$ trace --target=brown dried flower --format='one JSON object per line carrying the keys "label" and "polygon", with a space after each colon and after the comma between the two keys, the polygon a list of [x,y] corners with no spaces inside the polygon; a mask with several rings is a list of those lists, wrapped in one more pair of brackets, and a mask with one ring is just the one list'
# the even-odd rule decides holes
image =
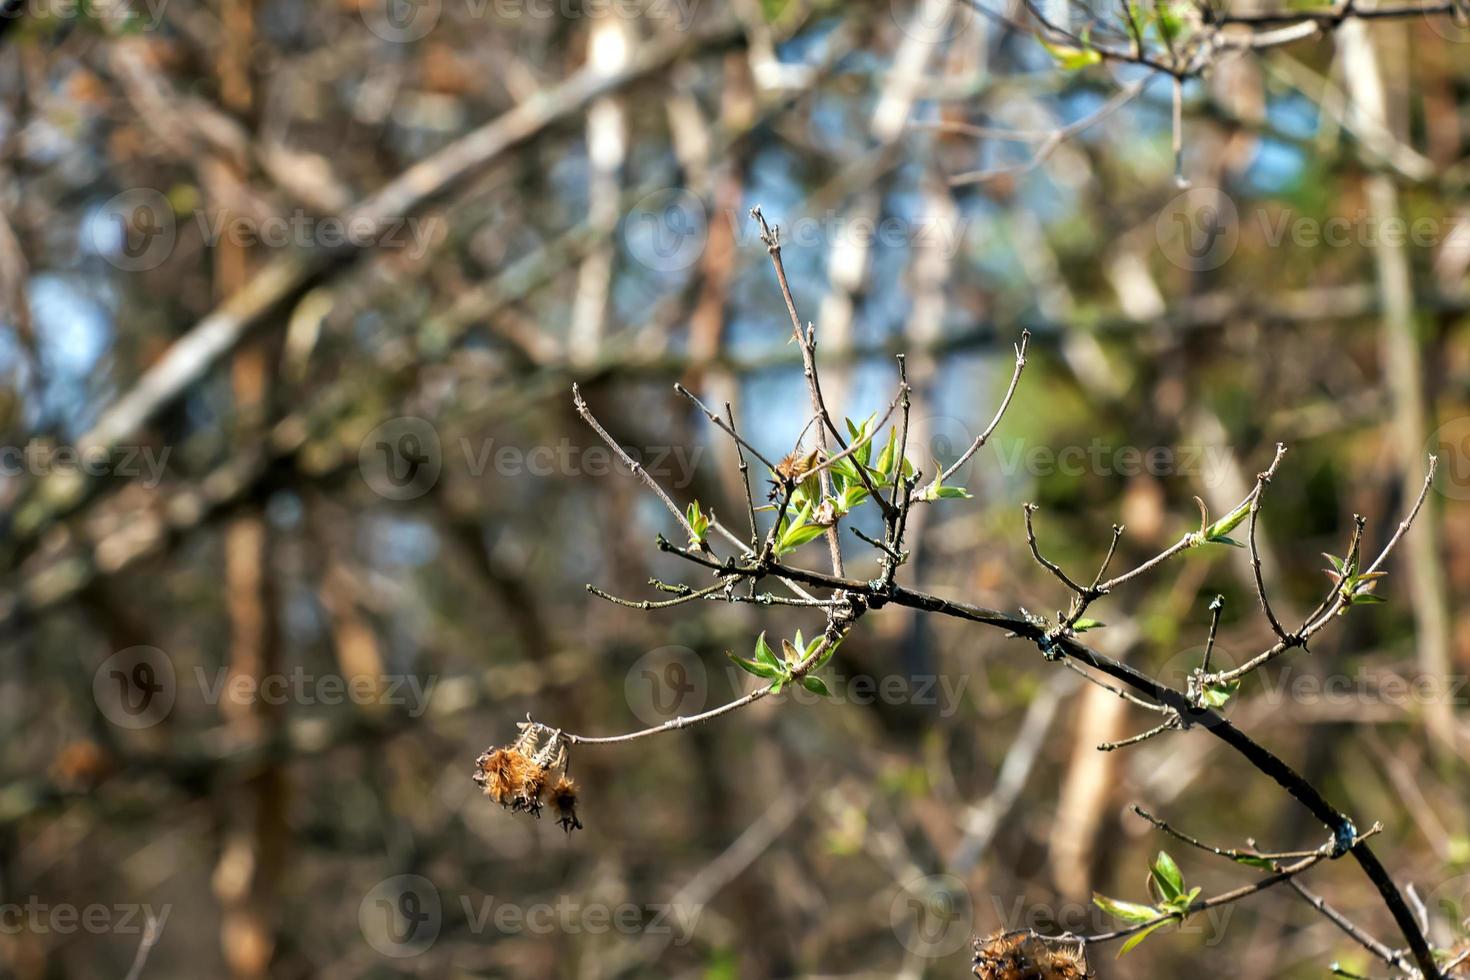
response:
{"label": "brown dried flower", "polygon": [[514,811],[539,812],[546,779],[545,770],[515,747],[507,747],[486,752],[477,759],[477,766],[473,779],[492,800]]}
{"label": "brown dried flower", "polygon": [[987,939],[975,941],[974,975],[982,980],[1082,980],[1090,976],[1083,946],[1046,938],[1030,932],[997,933]]}
{"label": "brown dried flower", "polygon": [[820,450],[805,452],[798,449],[782,458],[775,466],[775,478],[771,482],[769,498],[772,502],[778,502],[782,494],[783,480],[799,484],[804,482],[808,473],[816,467],[821,456]]}
{"label": "brown dried flower", "polygon": [[513,812],[525,812],[539,817],[550,776],[561,769],[553,798],[562,826],[569,831],[581,826],[575,815],[575,787],[565,776],[567,745],[561,733],[529,720],[520,725],[521,732],[509,746],[488,749],[477,758],[473,779],[487,797]]}
{"label": "brown dried flower", "polygon": [[582,829],[582,824],[576,814],[576,784],[564,775],[558,779],[551,792],[551,803],[558,816],[558,823],[569,835],[573,830]]}

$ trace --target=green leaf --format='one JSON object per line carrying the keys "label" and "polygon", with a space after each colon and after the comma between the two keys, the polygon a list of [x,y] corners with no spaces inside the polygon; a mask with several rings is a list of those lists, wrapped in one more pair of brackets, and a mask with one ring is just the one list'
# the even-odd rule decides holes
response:
{"label": "green leaf", "polygon": [[1271,861],[1261,857],[1250,855],[1237,855],[1232,859],[1237,863],[1247,866],[1269,871],[1274,871],[1275,867]]}
{"label": "green leaf", "polygon": [[807,676],[802,679],[803,685],[807,690],[824,697],[833,697],[826,684],[821,678],[813,676]]}
{"label": "green leaf", "polygon": [[821,525],[798,525],[788,530],[782,541],[780,549],[783,553],[791,551],[819,537],[826,531]]}
{"label": "green leaf", "polygon": [[1338,573],[1344,573],[1346,569],[1346,564],[1344,559],[1335,556],[1329,553],[1323,552],[1323,556],[1331,563]]}
{"label": "green leaf", "polygon": [[755,650],[756,658],[759,662],[767,664],[774,668],[780,668],[780,662],[767,642],[765,633],[763,631],[758,638]]}
{"label": "green leaf", "polygon": [[802,508],[781,535],[777,545],[778,552],[785,553],[794,550],[824,533],[825,529],[819,525],[808,524],[813,505],[809,501]]}
{"label": "green leaf", "polygon": [[958,498],[970,499],[972,495],[967,490],[957,487],[947,487],[942,484],[942,472],[939,472],[930,484],[918,492],[917,499],[924,501],[931,501],[939,499]]}
{"label": "green leaf", "polygon": [[875,418],[871,414],[859,427],[854,427],[850,419],[846,421],[854,443],[861,443],[860,447],[853,452],[851,457],[860,466],[866,467],[870,461],[872,445],[871,440],[867,438],[870,428]]}
{"label": "green leaf", "polygon": [[695,500],[688,505],[685,515],[691,530],[691,544],[699,544],[705,540],[710,523],[709,518],[702,513],[699,502]]}
{"label": "green leaf", "polygon": [[764,663],[759,663],[739,657],[727,651],[727,657],[747,672],[762,679],[769,679],[779,677],[780,673],[777,669]]}
{"label": "green leaf", "polygon": [[1093,903],[1104,911],[1116,917],[1135,924],[1150,922],[1159,917],[1162,913],[1154,907],[1113,899],[1094,892]]}
{"label": "green leaf", "polygon": [[889,437],[877,463],[876,470],[883,475],[883,480],[885,485],[892,482],[892,471],[894,467],[894,458],[896,454],[897,432],[897,426],[889,428]]}
{"label": "green leaf", "polygon": [[1208,542],[1225,544],[1239,548],[1245,548],[1244,544],[1224,534],[1212,534],[1205,537]]}
{"label": "green leaf", "polygon": [[1158,886],[1165,901],[1172,901],[1180,897],[1184,889],[1182,874],[1176,863],[1167,852],[1160,850],[1151,868],[1152,877]]}
{"label": "green leaf", "polygon": [[1223,707],[1234,695],[1239,689],[1241,682],[1238,680],[1229,682],[1207,685],[1203,693],[1203,703],[1207,706],[1213,708]]}
{"label": "green leaf", "polygon": [[1044,40],[1038,39],[1042,45],[1054,59],[1060,68],[1068,71],[1079,70],[1101,62],[1102,57],[1099,52],[1089,47],[1080,49],[1059,45],[1050,44]]}
{"label": "green leaf", "polygon": [[1117,955],[1119,958],[1140,944],[1151,934],[1169,923],[1167,919],[1156,923],[1129,938],[1120,949]]}
{"label": "green leaf", "polygon": [[1172,43],[1183,31],[1185,25],[1183,20],[1170,4],[1160,0],[1156,0],[1153,11],[1155,25],[1161,37],[1168,43]]}
{"label": "green leaf", "polygon": [[1387,599],[1372,592],[1359,592],[1352,595],[1350,599],[1350,604],[1356,605],[1361,604],[1379,604],[1387,602]]}
{"label": "green leaf", "polygon": [[[1224,537],[1241,524],[1249,515],[1251,507],[1250,502],[1244,502],[1229,514],[1203,528],[1201,532],[1205,539],[1211,541]],[[1232,541],[1228,543],[1236,543]]]}
{"label": "green leaf", "polygon": [[1073,631],[1079,633],[1085,632],[1091,629],[1102,628],[1106,626],[1104,622],[1091,618],[1080,618],[1072,626]]}

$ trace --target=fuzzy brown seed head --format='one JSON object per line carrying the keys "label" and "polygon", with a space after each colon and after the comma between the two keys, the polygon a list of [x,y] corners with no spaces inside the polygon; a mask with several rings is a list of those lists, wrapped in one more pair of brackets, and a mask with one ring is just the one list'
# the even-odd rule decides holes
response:
{"label": "fuzzy brown seed head", "polygon": [[786,479],[798,482],[808,471],[814,467],[819,455],[819,450],[804,452],[797,450],[785,456],[776,466],[777,474]]}
{"label": "fuzzy brown seed head", "polygon": [[512,810],[538,813],[545,787],[546,774],[544,769],[528,758],[517,747],[495,749],[482,754],[478,759],[473,779],[490,799]]}
{"label": "fuzzy brown seed head", "polygon": [[558,817],[558,823],[568,835],[574,830],[583,828],[576,814],[576,805],[577,799],[575,782],[562,775],[552,789],[550,801]]}
{"label": "fuzzy brown seed head", "polygon": [[780,500],[784,482],[802,483],[809,472],[817,465],[821,455],[820,450],[804,452],[798,449],[782,458],[775,466],[776,479],[772,481],[770,498],[773,502]]}
{"label": "fuzzy brown seed head", "polygon": [[1028,932],[996,934],[986,939],[975,941],[974,975],[982,980],[1085,980],[1090,974],[1083,949],[1078,945],[1052,940]]}

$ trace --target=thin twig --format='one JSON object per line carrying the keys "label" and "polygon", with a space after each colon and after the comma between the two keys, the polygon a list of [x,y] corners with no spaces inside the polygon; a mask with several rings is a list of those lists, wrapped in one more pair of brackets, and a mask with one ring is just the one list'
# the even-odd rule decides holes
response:
{"label": "thin twig", "polygon": [[1155,727],[1137,735],[1118,741],[1100,743],[1096,747],[1097,751],[1109,752],[1139,744],[1169,731],[1177,730],[1179,726],[1178,718],[1170,718]]}
{"label": "thin twig", "polygon": [[1121,537],[1125,529],[1124,525],[1114,524],[1112,530],[1112,538],[1107,552],[1089,589],[1093,593],[1100,594],[1100,584],[1108,569],[1114,557]]}
{"label": "thin twig", "polygon": [[694,530],[684,513],[639,462],[633,459],[599,422],[591,412],[582,396],[578,385],[573,383],[574,405],[577,412],[619,458],[662,502],[688,534],[691,542],[697,542],[702,552],[711,553],[709,546]]}
{"label": "thin twig", "polygon": [[1054,562],[1044,557],[1039,550],[1032,521],[1032,515],[1039,508],[1033,503],[1025,503],[1023,507],[1027,541],[1034,559],[1057,578],[1071,590],[1080,596],[1088,596],[1091,590],[1076,583]]}
{"label": "thin twig", "polygon": [[824,635],[799,662],[791,667],[789,678],[760,687],[739,698],[710,710],[691,716],[674,718],[657,726],[621,735],[593,737],[563,733],[570,744],[616,744],[629,742],[685,728],[714,719],[741,709],[778,691],[784,685],[799,682],[820,659],[830,645],[840,640],[855,618],[843,630],[836,638]]}
{"label": "thin twig", "polygon": [[754,499],[749,474],[749,466],[746,460],[744,447],[736,429],[735,417],[730,403],[726,401],[725,410],[731,435],[737,440],[738,469],[740,473],[746,502],[751,535],[750,540],[750,547],[752,551],[758,546],[759,536],[758,524],[756,516]]}
{"label": "thin twig", "polygon": [[[1321,853],[1322,847],[1308,850],[1269,852],[1224,848],[1208,844],[1178,830],[1167,822],[1155,816],[1137,804],[1130,807],[1134,813],[1151,824],[1157,829],[1197,849],[1240,863],[1267,861],[1274,862],[1296,860]],[[1376,825],[1363,835],[1365,839],[1381,832],[1382,828]]]}
{"label": "thin twig", "polygon": [[1283,643],[1293,644],[1295,638],[1282,627],[1270,605],[1262,571],[1262,563],[1257,544],[1257,525],[1265,488],[1273,476],[1286,450],[1284,444],[1278,443],[1276,455],[1269,468],[1258,475],[1249,515],[1248,534],[1249,553],[1259,600],[1273,631]]}
{"label": "thin twig", "polygon": [[[777,465],[772,462],[755,447],[737,433],[732,420],[727,422],[711,410],[681,383],[677,382],[673,385],[675,392],[693,402],[709,421],[732,438],[740,448],[749,452],[774,473]],[[730,410],[727,403],[726,410]]]}
{"label": "thin twig", "polygon": [[[1216,675],[1211,681],[1228,682],[1241,678],[1273,661],[1293,646],[1300,646],[1327,625],[1344,606],[1347,601],[1343,588],[1337,588],[1332,602],[1313,619],[1306,622],[1294,637],[1295,643],[1290,644],[1280,641],[1270,648],[1239,667]],[[1426,499],[1437,468],[1438,458],[1430,455],[1427,474],[1419,495],[1413,507],[1373,563],[1361,574],[1368,575],[1377,571],[1417,517]]]}
{"label": "thin twig", "polygon": [[1015,345],[1015,364],[1010,382],[1000,404],[989,425],[954,463],[940,474],[940,482],[944,485],[979,449],[984,446],[1006,412],[1015,394],[1027,362],[1026,359],[1031,335],[1029,330],[1023,330],[1019,343]]}
{"label": "thin twig", "polygon": [[161,937],[162,928],[156,916],[150,911],[147,915],[144,931],[130,968],[124,980],[139,980],[151,952]]}
{"label": "thin twig", "polygon": [[659,601],[641,600],[628,600],[609,593],[591,584],[585,585],[585,590],[591,594],[620,606],[644,611],[668,609],[701,599],[726,588],[728,583],[722,581],[705,589],[689,591],[672,600]]}
{"label": "thin twig", "polygon": [[1377,958],[1398,969],[1407,971],[1411,970],[1411,966],[1401,952],[1391,949],[1385,944],[1371,936],[1320,897],[1294,879],[1289,882],[1292,888],[1314,908],[1347,935]]}

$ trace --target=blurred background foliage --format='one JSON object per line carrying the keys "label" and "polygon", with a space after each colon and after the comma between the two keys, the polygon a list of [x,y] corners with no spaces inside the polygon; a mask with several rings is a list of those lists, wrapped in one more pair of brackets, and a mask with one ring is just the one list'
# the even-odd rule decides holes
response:
{"label": "blurred background foliage", "polygon": [[[944,595],[1049,614],[1068,598],[1027,554],[1020,505],[1034,500],[1042,548],[1081,578],[1102,559],[1113,523],[1127,524],[1119,562],[1140,560],[1198,525],[1195,496],[1225,514],[1285,441],[1262,525],[1266,573],[1285,621],[1310,609],[1327,588],[1320,552],[1342,554],[1356,513],[1374,550],[1391,534],[1432,451],[1443,454],[1441,481],[1374,605],[1242,688],[1230,714],[1365,826],[1381,820],[1384,861],[1428,903],[1436,941],[1451,944],[1470,884],[1465,772],[1470,573],[1470,291],[1470,34],[1445,16],[1356,24],[1265,53],[1227,58],[1184,85],[1183,178],[1176,183],[1168,79],[1036,158],[1045,137],[1096,112],[1141,70],[1103,64],[1068,72],[998,4],[675,0],[621,3],[164,0],[27,11],[0,47],[0,435],[6,447],[110,447],[105,474],[78,479],[61,464],[9,467],[0,486],[0,904],[170,908],[144,976],[599,977],[966,976],[970,936],[1005,928],[1110,929],[1091,891],[1139,901],[1159,835],[1127,811],[1134,801],[1214,843],[1311,849],[1324,831],[1278,790],[1207,739],[1181,732],[1112,754],[1094,750],[1154,722],[1002,636],[889,610],[869,618],[833,661],[833,701],[790,696],[679,734],[574,753],[583,832],[507,814],[476,795],[471,762],[525,717],[599,736],[659,722],[661,681],[690,682],[677,714],[714,706],[749,687],[723,653],[821,624],[801,611],[706,604],[647,614],[595,601],[583,583],[642,598],[650,576],[707,584],[651,547],[679,530],[627,473],[609,471],[571,407],[571,383],[676,496],[744,526],[733,451],[671,387],[679,380],[713,405],[732,402],[741,431],[774,459],[794,449],[808,418],[799,358],[750,206],[781,226],[796,304],[816,324],[830,403],[858,420],[889,403],[902,351],[915,384],[915,461],[952,461],[995,411],[1023,327],[1034,333],[1030,367],[996,439],[961,471],[975,497],[922,512],[906,577]],[[1177,684],[1199,659],[1214,594],[1226,596],[1219,653],[1237,661],[1269,645],[1243,551],[1197,550],[1097,605],[1099,647]],[[1362,952],[1286,888],[1094,964],[1099,976],[1317,977],[1333,962],[1371,972]],[[21,978],[122,976],[141,940],[122,928],[66,931],[29,921],[0,931],[0,973]],[[160,650],[177,688],[172,708],[144,728],[123,728],[107,690],[109,657],[140,647]],[[375,889],[405,873],[431,882],[443,909],[427,949],[385,939],[371,922]],[[413,168],[428,191],[381,241],[338,245],[329,223]],[[380,425],[425,419],[438,476],[399,494],[375,464]],[[1379,936],[1394,935],[1370,888],[1349,868],[1327,865],[1307,883]],[[263,294],[268,301],[199,364],[164,357]],[[572,909],[554,928],[500,928],[476,916],[487,904]],[[210,695],[216,679],[310,678],[275,703]],[[1192,884],[1224,891],[1254,872],[1175,851]],[[120,431],[106,424],[163,366],[175,387]],[[450,180],[445,157],[475,132],[505,144]],[[588,911],[637,907],[636,928],[592,929]],[[1397,244],[1378,233],[1393,219],[1424,221],[1425,240]],[[335,677],[372,693],[332,704],[319,683]],[[668,905],[695,915],[689,934],[653,926]],[[1427,678],[1430,697],[1394,697],[1392,685]],[[1075,25],[1112,11],[1052,4]],[[1300,239],[1337,218],[1337,240]]]}

